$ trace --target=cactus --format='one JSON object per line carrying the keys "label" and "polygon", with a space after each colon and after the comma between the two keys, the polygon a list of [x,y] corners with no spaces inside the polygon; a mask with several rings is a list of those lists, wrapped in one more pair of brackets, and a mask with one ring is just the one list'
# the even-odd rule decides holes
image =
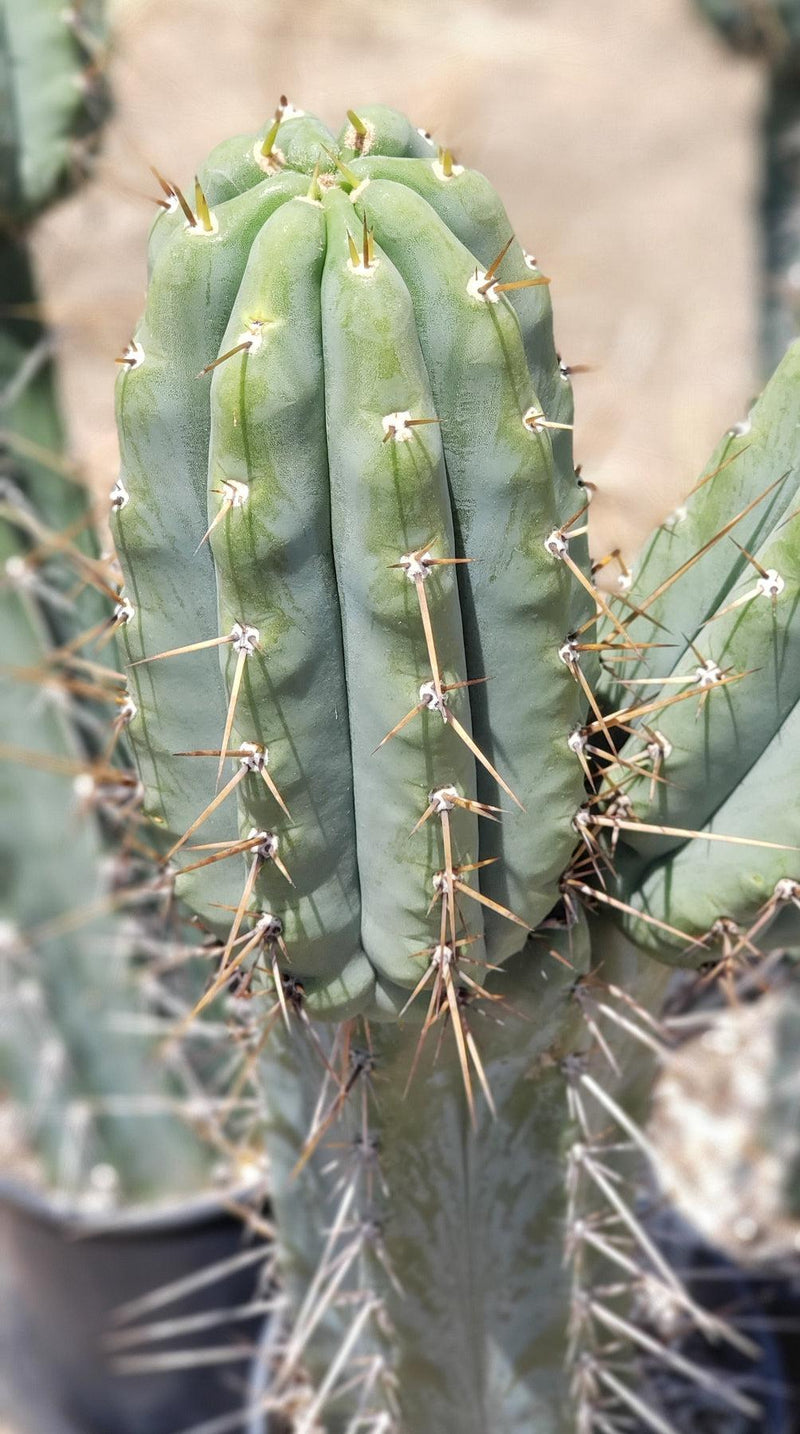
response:
{"label": "cactus", "polygon": [[[637,607],[652,610],[640,636],[633,596],[607,599],[586,569],[587,490],[571,461],[569,370],[555,356],[547,280],[512,238],[511,222],[484,179],[394,113],[379,106],[352,111],[338,137],[282,102],[273,123],[220,146],[199,172],[192,201],[167,181],[151,240],[145,317],[126,351],[118,388],[121,475],[114,491],[113,528],[129,617],[122,631],[136,709],[128,733],[144,788],[151,837],[180,899],[225,948],[198,1012],[234,984],[264,1010],[259,1043],[267,1141],[284,1276],[296,1313],[274,1369],[272,1402],[296,1413],[296,1428],[554,1432],[569,1427],[569,1378],[579,1429],[641,1417],[649,1428],[671,1428],[609,1355],[620,1339],[674,1367],[666,1324],[647,1335],[631,1317],[643,1290],[710,1330],[607,1173],[619,1141],[647,1146],[637,1122],[669,963],[706,949],[688,937],[678,955],[638,896],[649,856],[678,864],[685,832],[672,810],[699,794],[670,790],[667,816],[631,829],[620,806],[630,782],[660,792],[661,772],[643,774],[640,700],[613,703],[615,680],[593,690],[598,655],[614,675],[682,641],[686,594],[677,578]],[[722,639],[760,666],[776,632],[791,644],[790,482],[771,471],[784,460],[794,470],[798,444],[787,409],[795,354],[764,397],[762,445],[737,440],[675,539]],[[732,800],[795,700],[778,656],[765,699],[741,677],[745,726],[740,752],[718,681],[695,682],[696,743],[719,723],[720,766]],[[762,547],[787,569],[771,604],[738,602],[747,563],[761,563]],[[657,539],[635,582],[672,569]],[[645,928],[651,962],[605,916]],[[651,710],[672,710],[669,674],[655,680]],[[753,556],[710,540],[727,520]]]}
{"label": "cactus", "polygon": [[[25,1166],[60,1194],[90,1200],[142,1199],[196,1189],[209,1164],[202,1145],[178,1119],[178,1080],[158,1069],[152,1023],[132,964],[131,935],[113,909],[121,893],[108,890],[108,864],[95,815],[81,810],[81,801],[91,800],[92,777],[69,717],[69,692],[55,677],[39,690],[26,675],[46,667],[50,643],[37,603],[25,587],[6,583],[0,592],[5,664],[0,679],[3,749],[0,755],[0,917],[3,998],[0,1025],[0,1068],[18,1125]],[[25,562],[10,526],[0,522],[1,554],[8,572],[9,561]],[[143,1028],[130,1032],[137,1013]]]}
{"label": "cactus", "polygon": [[[156,1054],[155,1018],[134,965],[139,938],[123,912],[138,894],[140,922],[157,897],[147,897],[146,869],[119,849],[118,830],[126,831],[136,784],[124,769],[109,764],[127,713],[126,699],[105,652],[82,649],[88,627],[95,636],[112,631],[113,569],[98,559],[88,494],[76,481],[64,454],[63,429],[56,399],[51,346],[40,318],[25,311],[35,295],[25,243],[4,235],[1,241],[3,291],[23,307],[0,328],[0,384],[2,464],[0,495],[0,623],[4,635],[0,677],[0,918],[3,999],[0,1023],[0,1066],[14,1124],[13,1139],[25,1171],[61,1195],[86,1201],[135,1200],[194,1190],[208,1177],[209,1153],[179,1117],[180,1086],[176,1073],[162,1068]],[[109,743],[106,725],[110,706],[118,728]]]}
{"label": "cactus", "polygon": [[[758,932],[766,938],[773,920],[783,914],[782,943],[797,945],[800,934],[793,898],[800,833],[797,805],[772,803],[770,794],[799,786],[800,659],[796,613],[800,581],[797,416],[800,343],[794,344],[747,419],[726,435],[690,498],[657,530],[624,583],[631,640],[658,645],[610,675],[603,695],[607,708],[652,704],[620,751],[621,766],[607,770],[606,786],[619,790],[606,819],[624,837],[625,855],[618,863],[621,887],[636,912],[656,917],[672,930],[630,916],[627,933],[648,949],[671,950],[682,964],[692,942],[697,963],[708,960],[714,941],[702,940],[711,930],[723,945],[735,924],[743,930],[758,920]],[[708,843],[682,841],[678,831],[708,832]],[[700,708],[685,695],[700,691]]]}
{"label": "cactus", "polygon": [[[108,643],[118,624],[115,568],[100,557],[90,498],[68,458],[57,392],[54,338],[41,311],[25,225],[42,206],[57,198],[85,167],[104,105],[96,67],[100,57],[101,6],[67,10],[49,3],[31,7],[4,0],[0,21],[0,85],[4,95],[2,189],[0,200],[0,611],[4,639],[0,686],[0,951],[1,974],[0,1068],[11,1126],[13,1171],[45,1185],[56,1198],[93,1205],[158,1198],[195,1191],[208,1180],[210,1149],[188,1126],[180,1060],[162,1061],[156,1042],[165,999],[142,968],[140,956],[153,935],[180,951],[171,927],[159,914],[158,889],[129,829],[137,784],[121,760],[121,735],[130,707]],[[195,1110],[207,1138],[211,1125],[208,1100]],[[115,715],[111,738],[106,730],[109,707]]]}
{"label": "cactus", "polygon": [[[577,613],[568,569],[533,534],[554,532],[582,503],[565,443],[550,445],[550,424],[568,423],[568,388],[554,355],[542,276],[529,270],[517,245],[492,269],[509,237],[509,224],[478,176],[448,175],[439,160],[350,155],[341,179],[285,169],[264,179],[250,143],[251,167],[261,182],[188,222],[180,208],[156,221],[149,303],[119,387],[123,501],[113,520],[132,616],[125,629],[138,713],[130,728],[150,812],[162,826],[165,852],[230,836],[235,806],[214,796],[212,750],[242,749],[235,770],[241,829],[259,832],[243,897],[237,862],[208,865],[178,880],[178,890],[220,935],[231,926],[219,903],[237,910],[231,943],[251,898],[275,916],[312,1008],[337,1013],[399,1010],[420,975],[418,953],[434,926],[425,916],[441,833],[457,853],[475,915],[471,925],[492,963],[512,954],[558,899],[558,880],[572,845],[569,821],[580,798],[581,774],[559,734],[577,721],[583,695],[558,650]],[[453,355],[463,344],[476,354],[468,392],[452,385]],[[494,525],[495,504],[510,486],[515,495],[500,546]],[[450,225],[469,230],[484,219],[483,250],[476,257]],[[516,672],[520,660],[543,675],[523,697]],[[520,813],[507,827],[492,820],[502,801]],[[308,699],[311,673],[324,704],[319,713]],[[257,403],[242,402],[242,384],[254,385]],[[473,875],[482,825],[480,876]]]}
{"label": "cactus", "polygon": [[108,94],[102,70],[106,39],[103,0],[78,0],[74,5],[63,5],[57,0],[39,0],[33,5],[21,0],[4,0],[0,9],[0,228],[5,229],[27,221],[86,174],[99,137],[99,130],[108,109]]}

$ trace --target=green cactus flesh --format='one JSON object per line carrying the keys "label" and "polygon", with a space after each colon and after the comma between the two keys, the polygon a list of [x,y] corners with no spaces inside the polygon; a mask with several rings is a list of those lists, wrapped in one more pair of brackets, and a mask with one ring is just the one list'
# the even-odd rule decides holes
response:
{"label": "green cactus flesh", "polygon": [[[727,920],[747,927],[770,902],[780,884],[797,878],[800,837],[797,815],[800,672],[797,613],[800,590],[800,445],[797,422],[800,381],[800,344],[793,345],[745,423],[729,433],[687,503],[657,531],[636,567],[624,599],[631,609],[630,641],[663,643],[625,668],[638,684],[627,689],[616,668],[605,690],[609,707],[652,703],[655,710],[631,720],[636,728],[621,750],[622,761],[640,761],[645,749],[652,758],[640,770],[627,768],[622,808],[618,867],[627,898],[638,912],[674,927],[671,932],[633,916],[627,928],[643,945],[685,960],[686,947]],[[708,947],[695,944],[691,959],[708,960]],[[686,839],[686,832],[709,833],[709,841]],[[775,916],[786,903],[774,901]]]}
{"label": "green cactus flesh", "polygon": [[[397,1012],[422,974],[420,952],[448,936],[471,941],[475,962],[507,960],[559,899],[558,881],[575,841],[570,821],[582,797],[582,774],[566,741],[585,699],[558,650],[592,604],[544,541],[582,506],[569,445],[570,397],[553,349],[547,288],[511,242],[509,223],[485,181],[450,161],[389,110],[366,111],[368,154],[342,146],[308,117],[286,118],[274,139],[284,163],[267,175],[259,138],[223,145],[200,173],[212,203],[191,224],[174,205],[153,227],[148,304],[118,387],[122,467],[114,530],[133,614],[124,631],[138,710],[129,733],[165,854],[193,827],[173,859],[183,869],[207,858],[187,847],[266,834],[246,851],[178,876],[177,892],[219,935],[246,930],[242,904],[279,919],[281,965],[304,984],[311,1009],[332,1015]],[[219,751],[225,733],[237,790],[195,827],[215,798],[216,759],[175,753]],[[430,905],[436,873],[466,866],[447,927]]]}
{"label": "green cactus flesh", "polygon": [[[0,235],[0,294],[11,311],[0,322],[0,508],[17,531],[20,544],[19,561],[29,554],[29,570],[49,633],[57,643],[73,640],[102,621],[108,612],[107,596],[96,587],[98,546],[92,524],[92,507],[88,492],[75,475],[67,457],[64,431],[58,401],[52,335],[40,316],[23,310],[38,308],[39,300],[29,249],[24,239]],[[86,560],[80,592],[72,596],[78,574],[70,561],[65,561],[64,540],[77,563]]]}
{"label": "green cactus flesh", "polygon": [[[6,582],[0,591],[4,662],[0,685],[0,975],[3,990],[0,1023],[0,1081],[21,1117],[26,1144],[36,1153],[43,1178],[62,1193],[87,1195],[89,1166],[113,1167],[119,1183],[117,1194],[130,1201],[196,1188],[207,1170],[208,1154],[170,1110],[177,1102],[177,1085],[159,1068],[152,1036],[119,1032],[114,1023],[146,1018],[146,1008],[132,965],[130,932],[113,912],[99,830],[93,813],[82,812],[79,786],[85,763],[65,692],[31,685],[19,676],[45,664],[50,642],[35,600],[25,589]],[[4,564],[22,555],[15,530],[0,520],[0,557]]]}
{"label": "green cactus flesh", "polygon": [[[103,1194],[128,1201],[193,1191],[206,1179],[210,1153],[175,1114],[180,1086],[157,1059],[149,1009],[135,968],[139,937],[129,916],[114,909],[126,902],[125,887],[135,884],[114,841],[135,787],[108,766],[107,706],[117,685],[112,670],[100,681],[111,648],[85,650],[86,636],[108,634],[115,620],[109,612],[113,569],[99,560],[90,499],[65,455],[65,437],[57,399],[52,337],[37,313],[38,300],[28,247],[21,236],[0,235],[0,293],[5,299],[0,335],[0,621],[3,636],[0,706],[0,1079],[25,1166],[56,1193],[90,1201]],[[92,1169],[114,1179],[114,1187],[93,1188]],[[116,890],[108,889],[112,864]]]}
{"label": "green cactus flesh", "polygon": [[[300,1364],[316,1384],[298,1428],[394,1430],[552,1434],[573,1427],[562,1358],[571,1357],[578,1428],[641,1416],[649,1428],[671,1427],[604,1359],[609,1330],[629,1338],[630,1288],[619,1269],[676,1288],[606,1169],[616,1131],[643,1145],[631,1112],[653,1041],[636,1022],[657,1006],[670,973],[640,951],[670,962],[708,959],[707,933],[722,919],[762,922],[794,910],[794,816],[770,838],[763,782],[796,783],[797,429],[793,352],[740,433],[729,435],[679,522],[658,531],[624,595],[595,602],[583,542],[585,498],[571,462],[571,387],[554,351],[546,279],[512,239],[509,221],[488,183],[380,106],[352,112],[339,136],[282,104],[271,125],[219,146],[201,170],[193,210],[171,185],[151,236],[147,311],[126,355],[117,393],[122,462],[113,518],[129,616],[123,631],[136,714],[129,726],[153,841],[174,872],[177,894],[225,949],[203,1007],[245,962],[264,1017],[254,1019],[281,1264],[295,1316],[274,1372],[274,1401],[293,1407]],[[631,1234],[635,1261],[613,1242],[585,1247],[596,1216]],[[742,845],[708,842],[706,889],[686,829],[741,837]],[[636,945],[595,916],[591,943],[577,897],[620,915]],[[591,1072],[598,1058],[624,1076],[625,1106],[615,1105]],[[573,1273],[557,1270],[565,1213]],[[597,1036],[596,989],[613,1032]],[[592,689],[599,648],[605,716]],[[558,1188],[570,1147],[569,1201]],[[582,1102],[599,1102],[602,1134]],[[594,641],[598,603],[607,629]]]}
{"label": "green cactus flesh", "polygon": [[74,5],[62,5],[59,0],[2,0],[0,7],[0,227],[5,228],[26,220],[65,190],[85,172],[109,103],[100,68],[105,40],[103,0],[85,0]]}

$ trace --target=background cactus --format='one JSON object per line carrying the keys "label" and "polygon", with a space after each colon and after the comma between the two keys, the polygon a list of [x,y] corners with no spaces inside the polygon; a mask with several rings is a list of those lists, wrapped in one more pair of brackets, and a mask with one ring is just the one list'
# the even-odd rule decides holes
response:
{"label": "background cactus", "polygon": [[[797,397],[800,380],[800,344],[793,345],[746,421],[727,433],[688,501],[657,530],[624,583],[625,597],[613,604],[628,613],[631,640],[662,645],[643,651],[642,660],[606,667],[604,700],[609,708],[644,707],[604,783],[614,789],[603,821],[618,827],[618,869],[623,890],[634,909],[669,925],[673,930],[631,917],[627,932],[648,949],[673,950],[681,964],[691,941],[697,963],[709,960],[715,943],[746,945],[741,933],[757,921],[759,938],[775,940],[772,923],[781,918],[781,943],[796,945],[800,935],[794,896],[800,838],[796,804],[782,802],[780,793],[800,788],[796,742],[800,677],[796,615],[799,582]],[[686,830],[711,834],[707,845],[681,839]]]}
{"label": "background cactus", "polygon": [[0,12],[0,226],[4,228],[27,220],[86,173],[108,108],[108,94],[103,74],[106,27],[104,0],[77,0],[73,5],[61,5],[58,0],[40,0],[32,5],[22,0],[3,0]]}
{"label": "background cactus", "polygon": [[[62,1194],[93,1200],[139,1199],[194,1189],[207,1178],[210,1153],[177,1116],[182,1092],[176,1073],[165,1072],[156,1054],[156,1014],[135,971],[136,948],[159,906],[156,890],[147,897],[148,865],[120,846],[136,795],[136,780],[119,764],[112,766],[128,708],[108,651],[85,646],[86,638],[113,633],[114,572],[97,555],[90,501],[66,460],[47,328],[27,305],[36,302],[25,245],[5,237],[3,275],[21,312],[5,316],[0,335],[1,453],[0,538],[3,665],[0,671],[0,926],[2,930],[2,1018],[0,1024],[0,1066],[11,1103],[13,1159]],[[122,914],[138,896],[136,922]],[[106,731],[109,711],[115,717],[115,733]]]}
{"label": "background cactus", "polygon": [[[225,946],[217,976],[198,1008],[234,981],[269,1002],[260,1061],[283,1270],[296,1308],[269,1397],[295,1411],[298,1430],[570,1428],[562,1361],[567,1358],[579,1428],[632,1415],[668,1429],[628,1371],[609,1362],[619,1340],[704,1383],[669,1345],[683,1319],[704,1318],[648,1242],[621,1190],[604,1172],[622,1142],[646,1143],[634,1116],[655,1044],[653,1015],[668,975],[596,918],[591,949],[579,905],[606,906],[665,963],[698,957],[640,897],[649,855],[678,864],[689,824],[702,827],[714,816],[700,792],[669,788],[668,807],[659,806],[662,768],[676,753],[694,782],[705,760],[729,801],[792,709],[792,482],[772,467],[797,465],[797,437],[790,417],[794,354],[762,402],[749,444],[740,435],[700,490],[674,548],[657,540],[622,603],[596,593],[585,571],[586,492],[571,464],[569,374],[558,365],[545,278],[519,248],[487,182],[381,107],[351,111],[338,138],[282,103],[272,125],[219,147],[201,170],[191,204],[165,183],[165,212],[152,231],[147,311],[124,359],[117,398],[123,469],[115,490],[114,531],[131,616],[124,629],[136,709],[131,735],[154,839],[174,873],[177,894]],[[673,711],[672,646],[643,713],[615,701],[618,663],[635,675],[664,658],[657,644],[675,643],[684,658],[702,623],[717,618],[729,682],[696,657],[690,730],[677,727],[657,751],[644,719]],[[780,853],[781,873],[792,880],[796,853],[783,818],[773,848],[742,823],[740,851]],[[780,564],[782,587],[773,595],[738,582],[751,562]],[[645,1289],[662,1300],[662,1317],[646,1335],[630,1314]],[[743,698],[741,732],[718,710],[716,686]],[[604,679],[605,712],[593,690],[598,653],[616,679]],[[763,667],[766,651],[770,700],[738,664]],[[564,1214],[572,1273],[558,1272]],[[591,1241],[608,1217],[628,1231]],[[310,1370],[317,1392],[301,1395],[297,1375]],[[721,527],[755,550],[749,558],[730,544]],[[744,1395],[728,1393],[739,1412],[753,1413]]]}
{"label": "background cactus", "polygon": [[[167,1008],[138,958],[153,940],[180,949],[130,822],[137,782],[123,762],[122,734],[130,708],[109,642],[125,611],[117,608],[114,563],[101,558],[90,497],[69,461],[57,391],[55,340],[41,309],[24,222],[83,172],[105,103],[97,67],[102,37],[102,7],[67,10],[49,3],[28,8],[8,0],[0,16],[0,64],[5,98],[0,216],[0,541],[3,662],[0,677],[0,908],[2,997],[0,1060],[11,1128],[11,1169],[45,1183],[57,1196],[94,1202],[134,1201],[194,1191],[207,1181],[212,1153],[179,1116],[186,1106],[182,1059],[174,1053],[168,1069],[157,1049],[157,1030]],[[201,1100],[195,1109],[208,1137],[212,1123]]]}
{"label": "background cactus", "polygon": [[[129,927],[113,912],[115,879],[118,899],[125,904],[122,888],[132,881],[123,863],[111,871],[94,810],[86,810],[96,795],[80,743],[71,725],[69,690],[55,675],[41,687],[30,679],[35,672],[45,673],[50,649],[47,633],[35,599],[21,586],[6,582],[0,594],[4,640],[4,669],[0,679],[0,709],[4,736],[18,739],[0,752],[2,993],[0,1068],[17,1128],[12,1134],[12,1150],[19,1148],[24,1169],[63,1194],[98,1201],[135,1200],[196,1189],[208,1170],[209,1154],[179,1119],[180,1085],[159,1068],[153,1022],[133,967],[135,940]],[[25,562],[9,526],[0,522],[4,564]],[[110,797],[115,776],[97,772],[98,786],[105,780]]]}
{"label": "background cactus", "polygon": [[765,377],[771,373],[794,338],[800,333],[800,98],[800,5],[796,0],[699,0],[701,10],[735,49],[764,58],[769,62],[768,92],[762,120],[762,182],[760,200],[761,222],[760,240],[762,272],[761,347],[762,371]]}

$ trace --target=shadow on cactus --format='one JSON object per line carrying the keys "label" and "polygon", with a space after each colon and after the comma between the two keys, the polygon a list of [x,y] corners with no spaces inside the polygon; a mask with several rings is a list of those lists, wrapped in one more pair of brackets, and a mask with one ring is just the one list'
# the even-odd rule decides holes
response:
{"label": "shadow on cactus", "polygon": [[[191,202],[169,182],[152,233],[146,315],[121,361],[117,408],[123,460],[112,521],[128,603],[124,634],[135,714],[129,726],[151,831],[180,898],[223,947],[218,973],[196,1008],[235,988],[261,1035],[242,1077],[261,1084],[282,1261],[295,1318],[276,1356],[268,1404],[294,1413],[296,1430],[549,1431],[578,1427],[671,1429],[614,1351],[649,1351],[701,1386],[707,1375],[674,1352],[666,1321],[649,1333],[634,1315],[641,1289],[658,1290],[671,1314],[735,1341],[743,1337],[703,1315],[652,1245],[609,1165],[621,1145],[647,1146],[637,1124],[669,962],[708,960],[708,930],[720,919],[766,925],[773,881],[798,875],[789,817],[767,839],[745,791],[751,770],[793,719],[791,539],[798,440],[787,415],[778,449],[766,418],[762,440],[731,439],[681,529],[663,529],[624,598],[596,589],[585,546],[589,495],[572,467],[570,374],[554,350],[547,278],[520,247],[492,187],[390,109],[352,110],[339,135],[282,103],[270,128],[220,145],[200,172]],[[715,894],[685,935],[674,910],[691,850],[727,852],[728,836],[749,857],[736,910]],[[592,943],[581,904],[623,915],[655,963],[594,916]],[[789,412],[795,354],[762,401]],[[714,815],[721,799],[742,806],[730,832]],[[669,903],[651,889],[668,865]],[[720,1393],[747,1416],[754,1401]]]}

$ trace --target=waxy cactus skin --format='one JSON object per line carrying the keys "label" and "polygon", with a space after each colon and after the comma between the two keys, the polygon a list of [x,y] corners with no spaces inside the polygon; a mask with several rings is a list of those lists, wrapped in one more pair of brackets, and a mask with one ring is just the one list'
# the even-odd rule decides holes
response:
{"label": "waxy cactus skin", "polygon": [[[147,312],[124,358],[117,397],[122,458],[113,523],[131,613],[123,631],[137,714],[129,726],[154,841],[183,903],[225,948],[197,1011],[241,982],[262,1016],[253,1021],[281,1271],[294,1313],[271,1370],[273,1404],[293,1412],[299,1432],[555,1434],[644,1423],[670,1429],[617,1354],[646,1339],[632,1315],[643,1287],[710,1330],[640,1225],[621,1178],[647,1142],[638,1122],[669,965],[707,962],[719,937],[729,964],[740,945],[791,907],[769,882],[798,875],[790,820],[779,820],[766,846],[752,794],[753,772],[783,755],[796,708],[794,503],[798,450],[792,354],[741,434],[730,435],[680,521],[658,533],[618,595],[596,591],[586,568],[586,488],[572,467],[569,371],[555,356],[546,278],[513,240],[510,222],[487,182],[384,107],[351,111],[338,137],[282,103],[271,126],[220,145],[201,169],[192,202],[170,183],[151,237]],[[716,877],[698,906],[697,836]],[[654,1355],[674,1369],[671,1329],[658,1327]],[[730,1402],[752,1416],[753,1402],[733,1390]],[[667,785],[672,763],[689,781]],[[763,667],[770,697],[752,678]]]}
{"label": "waxy cactus skin", "polygon": [[[343,149],[336,167],[334,138],[308,117],[285,119],[273,142],[284,161],[266,178],[259,140],[231,142],[208,162],[193,224],[177,205],[153,227],[148,305],[118,384],[124,501],[113,525],[133,615],[125,631],[138,712],[129,729],[152,812],[178,869],[177,892],[221,935],[242,930],[241,899],[280,918],[284,951],[277,963],[302,982],[312,1008],[332,1014],[398,1012],[421,975],[419,951],[435,944],[440,914],[427,912],[439,870],[462,867],[469,921],[449,906],[449,937],[470,936],[476,960],[505,961],[557,902],[583,780],[566,740],[584,705],[581,690],[558,651],[590,602],[544,541],[583,506],[569,454],[569,387],[554,354],[544,276],[529,268],[486,182],[445,158],[388,110],[362,116],[371,143]],[[263,831],[276,839],[280,864],[256,850],[180,875],[194,842],[230,841]],[[215,807],[215,770],[228,782],[241,744],[263,747],[278,799],[257,770],[243,773],[234,797]],[[475,238],[476,212],[485,219],[480,256],[461,241]],[[225,736],[224,762],[185,753],[218,752]],[[252,629],[250,650],[235,635]]]}

